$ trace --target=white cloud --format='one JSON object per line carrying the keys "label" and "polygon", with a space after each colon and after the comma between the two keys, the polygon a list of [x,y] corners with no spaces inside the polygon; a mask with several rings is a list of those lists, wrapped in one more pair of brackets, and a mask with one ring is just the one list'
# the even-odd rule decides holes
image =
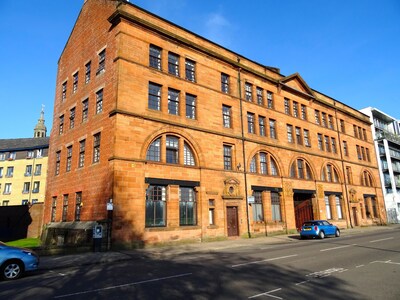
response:
{"label": "white cloud", "polygon": [[231,40],[231,35],[232,25],[222,14],[218,13],[212,13],[207,16],[205,23],[205,34],[208,39],[221,45],[225,47],[229,47]]}

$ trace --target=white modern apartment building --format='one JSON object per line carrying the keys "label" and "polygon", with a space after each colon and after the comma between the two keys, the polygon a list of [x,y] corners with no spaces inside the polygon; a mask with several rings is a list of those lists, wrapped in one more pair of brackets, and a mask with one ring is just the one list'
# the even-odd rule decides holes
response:
{"label": "white modern apartment building", "polygon": [[380,176],[387,214],[388,223],[400,223],[400,120],[397,119],[373,107],[369,107],[359,110],[369,116],[372,124],[371,127],[375,145],[380,172]]}

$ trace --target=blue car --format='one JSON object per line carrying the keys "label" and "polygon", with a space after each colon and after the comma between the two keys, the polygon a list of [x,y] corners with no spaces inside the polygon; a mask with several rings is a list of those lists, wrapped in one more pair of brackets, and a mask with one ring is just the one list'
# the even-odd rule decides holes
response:
{"label": "blue car", "polygon": [[24,272],[37,270],[39,263],[39,258],[37,254],[33,251],[29,249],[15,247],[9,246],[0,241],[0,278],[4,280],[11,280],[19,278]]}
{"label": "blue car", "polygon": [[312,221],[308,221],[304,222],[301,228],[300,233],[300,237],[301,239],[313,237],[317,237],[321,239],[325,238],[325,236],[332,236],[339,237],[340,235],[340,231],[338,227],[332,224],[325,220],[310,220]]}

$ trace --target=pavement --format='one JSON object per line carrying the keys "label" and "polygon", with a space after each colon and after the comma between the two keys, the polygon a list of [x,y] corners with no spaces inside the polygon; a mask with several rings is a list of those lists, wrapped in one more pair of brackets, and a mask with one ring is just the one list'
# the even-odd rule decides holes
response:
{"label": "pavement", "polygon": [[[221,241],[203,242],[180,245],[176,245],[147,247],[142,249],[126,250],[115,250],[99,252],[88,252],[76,254],[68,254],[45,256],[41,256],[40,261],[39,270],[51,270],[72,267],[76,267],[84,265],[103,264],[132,260],[155,259],[166,259],[184,255],[192,255],[196,253],[213,253],[230,249],[245,247],[250,247],[260,245],[264,246],[274,244],[287,244],[300,242],[299,235],[292,234],[281,235],[252,238],[243,238],[229,239]],[[341,236],[360,235],[375,231],[400,230],[400,223],[386,226],[378,226],[360,227],[348,229],[341,229]]]}

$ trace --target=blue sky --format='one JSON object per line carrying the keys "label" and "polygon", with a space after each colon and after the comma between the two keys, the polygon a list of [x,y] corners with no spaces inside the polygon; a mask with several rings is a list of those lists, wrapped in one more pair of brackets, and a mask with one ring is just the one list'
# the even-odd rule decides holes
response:
{"label": "blue sky", "polygon": [[[313,0],[249,0],[245,2],[228,0],[130,0],[135,4],[174,23],[215,42],[243,56],[262,64],[280,68],[282,74],[287,75],[298,72],[310,87],[334,98],[356,109],[360,109],[369,106],[375,107],[400,120],[400,0],[333,0],[329,1]],[[51,129],[57,65],[58,59],[72,29],[84,0],[50,0],[28,1],[0,0],[0,101],[1,105],[0,126],[0,138],[10,138],[33,137],[33,129],[40,115],[41,105],[45,105],[45,119],[49,134]]]}

